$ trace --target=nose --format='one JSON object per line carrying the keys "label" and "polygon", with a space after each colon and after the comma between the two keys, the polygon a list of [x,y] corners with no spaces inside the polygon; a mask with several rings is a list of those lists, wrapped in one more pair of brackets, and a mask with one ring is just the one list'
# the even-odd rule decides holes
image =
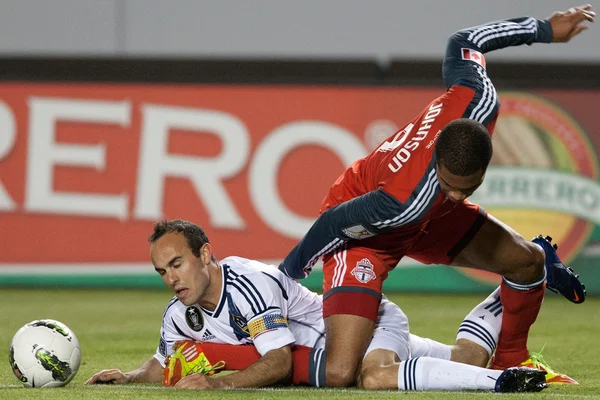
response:
{"label": "nose", "polygon": [[178,277],[176,273],[172,268],[168,268],[166,272],[166,276],[167,282],[170,286],[174,286],[178,281]]}
{"label": "nose", "polygon": [[446,195],[450,200],[457,203],[461,202],[467,198],[467,196],[463,193],[459,191],[448,191]]}

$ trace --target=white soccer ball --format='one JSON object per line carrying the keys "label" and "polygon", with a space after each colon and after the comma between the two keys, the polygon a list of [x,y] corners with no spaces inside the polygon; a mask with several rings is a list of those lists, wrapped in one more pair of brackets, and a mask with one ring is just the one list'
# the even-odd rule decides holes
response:
{"label": "white soccer ball", "polygon": [[9,352],[9,362],[16,377],[22,382],[25,387],[59,387],[67,385],[77,373],[81,359],[80,345],[74,333],[65,325],[60,322],[49,319],[43,319],[30,322],[19,329],[13,338]]}

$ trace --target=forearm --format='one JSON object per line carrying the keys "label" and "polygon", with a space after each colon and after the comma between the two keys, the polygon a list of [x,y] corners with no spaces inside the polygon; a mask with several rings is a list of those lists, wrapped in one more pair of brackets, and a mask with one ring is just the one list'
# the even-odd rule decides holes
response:
{"label": "forearm", "polygon": [[138,368],[134,370],[124,373],[124,374],[128,379],[128,383],[158,383],[162,382],[162,373],[163,369],[159,362],[153,357],[148,360]]}
{"label": "forearm", "polygon": [[331,252],[348,240],[361,239],[379,234],[385,231],[380,224],[384,221],[391,219],[401,214],[407,208],[401,202],[381,190],[376,190],[345,202],[322,213],[301,241],[288,255],[281,264],[279,269],[291,278],[298,279],[303,279],[320,257]]}
{"label": "forearm", "polygon": [[456,85],[468,87],[476,91],[478,95],[490,97],[490,93],[495,91],[485,72],[485,61],[482,54],[491,51],[511,46],[515,46],[537,42],[552,42],[552,27],[548,21],[543,21],[532,18],[517,18],[509,20],[500,21],[461,30],[453,34],[448,41],[443,66],[443,76],[446,89]]}
{"label": "forearm", "polygon": [[292,370],[292,358],[290,345],[285,347],[267,352],[263,357],[245,369],[225,376],[213,378],[220,388],[247,388],[264,387],[272,385],[282,381],[290,377]]}
{"label": "forearm", "polygon": [[450,39],[451,42],[456,42],[463,47],[473,48],[483,53],[511,46],[517,46],[525,44],[529,45],[535,42],[548,43],[552,42],[552,29],[550,23],[546,20],[539,20],[529,17],[521,17],[494,22],[461,30],[455,33]]}

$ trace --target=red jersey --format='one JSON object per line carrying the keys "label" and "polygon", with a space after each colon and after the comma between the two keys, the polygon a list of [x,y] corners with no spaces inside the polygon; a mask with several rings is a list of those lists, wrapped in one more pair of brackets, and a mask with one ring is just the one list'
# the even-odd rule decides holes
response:
{"label": "red jersey", "polygon": [[440,208],[445,198],[437,180],[434,146],[437,135],[446,124],[458,118],[469,118],[482,123],[492,132],[499,107],[496,91],[486,72],[483,53],[509,46],[552,41],[552,30],[549,22],[523,17],[483,25],[458,31],[449,38],[443,65],[443,76],[447,92],[433,101],[415,118],[401,130],[389,138],[368,156],[353,163],[333,185],[322,205],[322,213],[305,236],[280,265],[280,269],[289,276],[296,279],[304,278],[318,259],[349,240],[358,240],[431,219]]}
{"label": "red jersey", "polygon": [[[398,227],[422,220],[426,220],[437,212],[446,197],[439,189],[435,175],[434,154],[435,142],[442,128],[450,122],[459,118],[463,118],[477,94],[475,90],[461,86],[453,86],[450,90],[430,103],[420,114],[403,128],[391,136],[369,155],[354,162],[336,181],[330,189],[322,204],[321,212],[359,196],[375,190],[380,189],[405,204],[410,203],[412,207],[408,207],[404,212],[394,217],[392,221],[380,221],[376,226],[393,226]],[[492,134],[497,112],[490,107],[495,105],[489,101],[488,110],[491,117],[487,127],[490,134]],[[431,208],[426,206],[432,202]]]}

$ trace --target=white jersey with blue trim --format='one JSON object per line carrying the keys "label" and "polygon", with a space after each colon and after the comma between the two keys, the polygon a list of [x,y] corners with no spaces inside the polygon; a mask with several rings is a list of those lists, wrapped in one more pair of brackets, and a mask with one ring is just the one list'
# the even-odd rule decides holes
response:
{"label": "white jersey with blue trim", "polygon": [[324,347],[324,325],[322,315],[322,298],[283,274],[276,266],[272,266],[253,260],[232,256],[220,261],[223,285],[221,295],[215,310],[208,310],[197,304],[186,306],[175,297],[169,302],[163,315],[160,340],[155,357],[164,367],[165,357],[175,352],[172,348],[176,341],[183,340],[237,345],[242,344],[253,344],[261,355],[273,350],[293,343],[311,347]]}

